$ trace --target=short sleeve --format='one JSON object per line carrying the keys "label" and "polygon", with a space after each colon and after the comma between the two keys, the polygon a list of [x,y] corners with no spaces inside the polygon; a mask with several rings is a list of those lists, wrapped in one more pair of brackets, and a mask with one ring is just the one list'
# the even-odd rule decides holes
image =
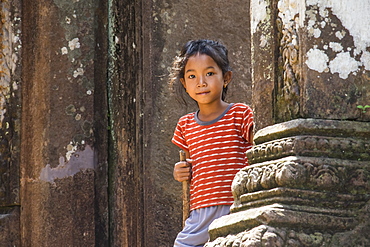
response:
{"label": "short sleeve", "polygon": [[251,109],[248,105],[243,113],[242,126],[242,135],[244,139],[248,141],[250,138],[250,131],[253,130],[254,122],[254,117],[252,109]]}
{"label": "short sleeve", "polygon": [[172,139],[172,143],[173,143],[179,147],[180,148],[184,150],[188,150],[188,146],[185,139],[184,132],[184,117],[182,117],[178,122]]}

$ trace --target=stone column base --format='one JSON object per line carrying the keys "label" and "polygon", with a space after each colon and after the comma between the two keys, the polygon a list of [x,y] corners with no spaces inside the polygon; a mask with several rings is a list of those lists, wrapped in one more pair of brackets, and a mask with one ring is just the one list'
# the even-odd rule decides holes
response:
{"label": "stone column base", "polygon": [[288,246],[366,246],[370,244],[370,240],[367,236],[370,228],[370,126],[370,122],[359,122],[313,119],[298,119],[267,127],[256,133],[255,139],[256,145],[246,153],[251,165],[243,169],[236,175],[232,187],[234,198],[231,214],[220,218],[212,223],[209,229],[211,240],[206,246]]}

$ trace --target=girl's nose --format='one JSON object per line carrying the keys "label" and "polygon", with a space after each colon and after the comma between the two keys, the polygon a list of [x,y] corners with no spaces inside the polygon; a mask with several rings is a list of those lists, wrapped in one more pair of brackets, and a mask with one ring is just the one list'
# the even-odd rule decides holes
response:
{"label": "girl's nose", "polygon": [[206,85],[205,77],[201,76],[199,79],[197,86],[200,87],[202,87]]}

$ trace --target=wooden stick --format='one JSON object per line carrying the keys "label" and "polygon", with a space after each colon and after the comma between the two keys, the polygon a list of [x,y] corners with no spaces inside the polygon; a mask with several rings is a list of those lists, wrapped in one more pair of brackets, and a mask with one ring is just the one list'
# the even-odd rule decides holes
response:
{"label": "wooden stick", "polygon": [[[188,217],[189,217],[190,209],[190,195],[189,180],[187,180],[182,182],[182,188],[183,196],[182,194],[183,204],[183,226],[185,226],[185,222]],[[186,161],[186,155],[184,151],[180,149],[179,153],[180,157],[180,161]]]}

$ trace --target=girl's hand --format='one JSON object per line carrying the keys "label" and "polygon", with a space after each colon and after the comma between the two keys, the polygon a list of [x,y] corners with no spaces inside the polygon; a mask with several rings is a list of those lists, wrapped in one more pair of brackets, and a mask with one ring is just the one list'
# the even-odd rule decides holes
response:
{"label": "girl's hand", "polygon": [[185,180],[190,180],[191,176],[191,164],[189,164],[193,161],[191,159],[187,159],[187,161],[182,161],[178,162],[175,164],[173,173],[174,179],[180,182],[187,181]]}

